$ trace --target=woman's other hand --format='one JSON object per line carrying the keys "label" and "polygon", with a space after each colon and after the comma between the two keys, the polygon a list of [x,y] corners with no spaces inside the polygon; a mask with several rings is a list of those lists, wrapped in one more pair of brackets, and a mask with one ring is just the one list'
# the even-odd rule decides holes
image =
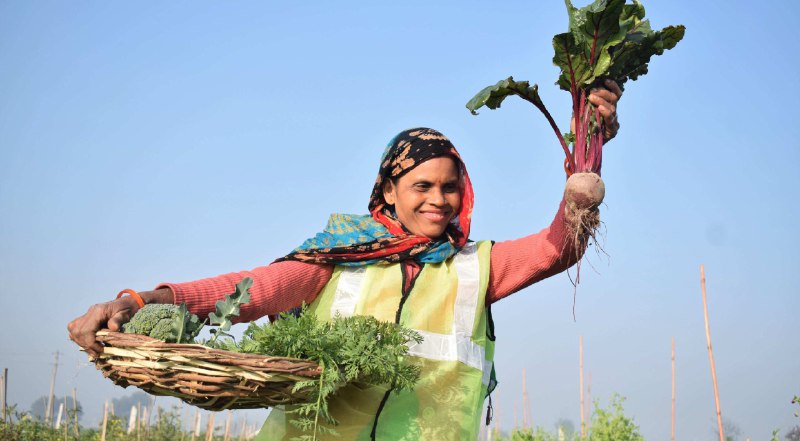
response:
{"label": "woman's other hand", "polygon": [[[107,328],[112,331],[120,331],[123,324],[129,321],[140,308],[135,299],[130,296],[124,296],[115,300],[91,306],[86,313],[70,322],[67,327],[69,334],[69,338],[85,350],[93,359],[103,352],[103,347],[96,339],[96,332],[103,328]],[[153,291],[141,292],[139,293],[146,304],[153,303],[173,303],[174,299],[172,291],[167,287]]]}

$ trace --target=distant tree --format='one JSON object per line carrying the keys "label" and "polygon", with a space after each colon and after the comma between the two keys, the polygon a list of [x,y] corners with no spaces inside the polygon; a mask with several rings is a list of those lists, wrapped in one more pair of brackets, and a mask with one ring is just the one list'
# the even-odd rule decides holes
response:
{"label": "distant tree", "polygon": [[[47,403],[48,401],[48,396],[42,396],[38,398],[31,404],[29,412],[31,416],[40,421],[44,421],[46,414]],[[53,412],[53,422],[57,416],[58,410],[60,403],[64,403],[65,397],[54,397]],[[67,406],[67,413],[74,411],[74,405],[71,397],[66,397]],[[81,417],[83,413],[83,408],[78,400],[78,416]]]}
{"label": "distant tree", "polygon": [[[725,441],[739,441],[741,436],[741,430],[738,424],[727,418],[723,416],[722,420],[722,424],[725,437]],[[715,435],[714,441],[719,440],[719,432],[716,420],[714,420],[714,425],[713,432]]]}
{"label": "distant tree", "polygon": [[558,433],[559,427],[562,431],[565,439],[568,440],[572,439],[575,431],[575,427],[574,423],[570,420],[565,418],[560,418],[562,419],[557,420],[555,424],[556,433]]}
{"label": "distant tree", "polygon": [[785,439],[788,441],[800,441],[800,425],[796,425],[785,435]]}
{"label": "distant tree", "polygon": [[[138,391],[128,395],[113,399],[112,400],[115,415],[118,416],[122,420],[127,422],[132,408],[139,406],[143,409],[147,408],[153,404],[155,397],[140,391]],[[155,422],[155,416],[150,420]]]}

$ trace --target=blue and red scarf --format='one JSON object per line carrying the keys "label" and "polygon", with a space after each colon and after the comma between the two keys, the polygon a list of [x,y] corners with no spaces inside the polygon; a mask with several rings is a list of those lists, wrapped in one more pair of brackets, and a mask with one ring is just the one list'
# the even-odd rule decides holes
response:
{"label": "blue and red scarf", "polygon": [[[381,262],[397,262],[408,259],[423,263],[439,263],[456,254],[468,241],[474,197],[472,186],[465,166],[453,144],[440,132],[427,128],[415,128],[401,132],[389,142],[383,154],[379,171],[368,205],[370,215],[332,214],[325,229],[279,260],[287,260],[353,266],[361,266]],[[461,209],[440,238],[432,239],[410,233],[397,219],[392,206],[387,204],[383,197],[384,182],[388,179],[396,179],[426,160],[442,156],[450,156],[457,162],[461,176]]]}

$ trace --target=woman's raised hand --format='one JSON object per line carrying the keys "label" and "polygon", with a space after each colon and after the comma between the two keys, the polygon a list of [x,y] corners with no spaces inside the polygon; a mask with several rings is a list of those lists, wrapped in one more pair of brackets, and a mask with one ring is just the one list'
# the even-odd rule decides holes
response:
{"label": "woman's raised hand", "polygon": [[618,84],[613,80],[607,79],[604,83],[604,87],[598,87],[591,89],[588,99],[597,109],[604,120],[605,131],[604,138],[607,141],[616,136],[620,126],[617,117],[617,104],[622,95],[622,91]]}

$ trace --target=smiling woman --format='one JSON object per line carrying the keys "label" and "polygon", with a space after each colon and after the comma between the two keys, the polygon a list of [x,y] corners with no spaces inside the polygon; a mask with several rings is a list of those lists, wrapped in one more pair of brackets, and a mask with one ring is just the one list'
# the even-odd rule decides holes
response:
{"label": "smiling woman", "polygon": [[[464,161],[448,138],[433,129],[417,128],[404,131],[392,139],[384,152],[366,215],[332,214],[326,228],[287,255],[267,266],[188,283],[167,283],[141,295],[147,303],[185,303],[190,311],[203,318],[215,309],[215,303],[245,277],[253,278],[250,303],[241,307],[240,321],[249,321],[308,304],[308,312],[325,321],[337,316],[367,315],[412,329],[423,337],[422,342],[408,347],[412,362],[420,367],[421,375],[415,390],[393,392],[393,387],[347,384],[329,403],[329,414],[341,423],[334,429],[346,440],[365,439],[477,439],[482,404],[494,387],[494,332],[490,306],[501,299],[576,263],[586,244],[569,229],[567,219],[577,210],[596,210],[600,193],[591,188],[571,205],[562,202],[551,225],[540,232],[516,240],[499,242],[469,240],[474,193]],[[93,334],[105,324],[113,331],[140,307],[127,296],[94,308],[70,324],[71,337],[82,346],[97,349]],[[304,435],[290,406],[274,408],[256,440],[283,440]]]}
{"label": "smiling woman", "polygon": [[428,160],[399,178],[387,180],[384,189],[384,198],[387,204],[393,206],[399,221],[407,228],[410,233],[435,239],[441,236],[452,219],[458,212],[460,208],[460,195],[459,174],[454,160],[450,157],[440,157]]}

